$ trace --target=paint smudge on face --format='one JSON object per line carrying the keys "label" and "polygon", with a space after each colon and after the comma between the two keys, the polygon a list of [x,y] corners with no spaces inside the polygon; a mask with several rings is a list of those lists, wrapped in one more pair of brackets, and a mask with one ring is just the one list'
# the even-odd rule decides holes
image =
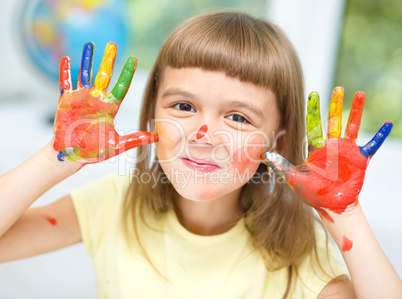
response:
{"label": "paint smudge on face", "polygon": [[237,172],[239,174],[244,174],[245,170],[250,168],[250,166],[254,166],[258,167],[259,162],[259,158],[263,151],[262,145],[263,143],[264,137],[260,135],[252,137],[249,142],[244,146],[240,148],[233,154],[232,159],[232,163],[229,167],[227,171],[233,175]]}
{"label": "paint smudge on face", "polygon": [[345,236],[343,236],[342,243],[342,250],[343,252],[350,251],[353,245],[353,242]]}
{"label": "paint smudge on face", "polygon": [[57,220],[54,218],[50,216],[46,215],[42,215],[43,218],[49,222],[52,226],[56,226],[57,224]]}
{"label": "paint smudge on face", "polygon": [[197,140],[198,139],[201,139],[207,132],[208,128],[207,125],[204,124],[199,130],[196,135]]}
{"label": "paint smudge on face", "polygon": [[197,193],[197,200],[203,201],[207,201],[216,198],[218,196],[219,192],[214,191],[209,188],[206,188]]}

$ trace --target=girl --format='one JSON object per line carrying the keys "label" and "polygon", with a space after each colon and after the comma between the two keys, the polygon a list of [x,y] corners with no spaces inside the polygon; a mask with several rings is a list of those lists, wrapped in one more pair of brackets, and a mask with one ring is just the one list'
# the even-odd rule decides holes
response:
{"label": "girl", "polygon": [[[335,88],[331,102],[327,139],[322,137],[318,95],[314,93],[309,97],[307,122],[309,156],[304,164],[304,98],[301,66],[293,48],[282,32],[272,24],[236,12],[211,12],[194,17],[178,27],[166,41],[157,58],[146,89],[140,123],[141,133],[118,137],[113,125],[113,119],[129,87],[136,65],[135,57],[129,58],[117,83],[110,94],[106,94],[117,49],[116,44],[108,44],[94,87],[90,87],[93,46],[90,42],[84,47],[78,90],[72,92],[67,58],[62,59],[60,75],[61,95],[55,121],[53,140],[30,159],[0,178],[0,261],[8,261],[43,253],[83,241],[94,262],[98,285],[98,298],[354,298],[397,298],[402,296],[400,279],[377,243],[365,219],[357,199],[368,161],[389,133],[392,124],[386,123],[372,141],[360,148],[355,144],[364,100],[363,93],[356,94],[345,138],[340,138],[340,119],[344,89]],[[49,206],[27,209],[40,195],[87,164],[99,162],[139,145],[135,171],[129,176],[112,175],[79,188]],[[317,210],[342,253],[352,280],[314,216],[311,206]],[[156,158],[152,153],[153,142],[155,142]]]}

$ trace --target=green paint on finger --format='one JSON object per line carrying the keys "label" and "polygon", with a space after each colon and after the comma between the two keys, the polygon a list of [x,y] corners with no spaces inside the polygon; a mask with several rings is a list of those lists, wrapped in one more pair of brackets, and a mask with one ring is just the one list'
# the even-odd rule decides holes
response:
{"label": "green paint on finger", "polygon": [[322,137],[322,128],[320,112],[320,107],[319,96],[317,92],[313,92],[309,94],[308,102],[308,106],[306,119],[307,121],[307,130],[308,142],[309,146],[312,146],[316,148],[320,148],[324,146],[325,141]]}
{"label": "green paint on finger", "polygon": [[117,99],[119,103],[125,96],[131,83],[133,77],[137,62],[136,58],[132,56],[130,56],[127,60],[122,71],[118,80],[112,91],[113,96]]}

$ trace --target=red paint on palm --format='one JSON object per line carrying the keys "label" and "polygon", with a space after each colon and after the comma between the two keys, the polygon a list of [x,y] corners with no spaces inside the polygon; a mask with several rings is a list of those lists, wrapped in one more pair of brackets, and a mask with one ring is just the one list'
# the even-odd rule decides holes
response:
{"label": "red paint on palm", "polygon": [[346,129],[345,137],[341,138],[341,128],[342,108],[344,89],[336,86],[332,94],[328,119],[327,139],[323,138],[318,94],[314,92],[310,94],[308,102],[307,126],[308,148],[309,157],[302,165],[294,166],[283,157],[276,153],[266,152],[260,158],[280,175],[285,178],[288,184],[304,202],[315,208],[323,219],[334,222],[329,212],[341,214],[349,207],[354,208],[358,203],[358,196],[361,191],[368,163],[371,158],[382,144],[392,129],[392,123],[386,122],[369,142],[360,148],[355,141],[358,134],[365,98],[365,94],[359,91],[355,94]]}
{"label": "red paint on palm", "polygon": [[349,142],[341,138],[332,138],[327,140],[324,147],[313,149],[305,163],[299,166],[293,167],[293,171],[287,173],[285,176],[288,183],[301,199],[311,206],[317,209],[325,208],[339,214],[345,211],[348,206],[356,202],[362,187],[366,170],[368,163],[368,159],[361,154],[358,146],[353,142]]}
{"label": "red paint on palm", "polygon": [[125,151],[157,140],[157,136],[149,132],[140,132],[124,136],[119,136],[114,127],[114,118],[119,107],[111,97],[100,92],[92,93],[93,88],[77,90],[73,92],[65,93],[60,98],[58,110],[56,114],[54,129],[54,148],[56,151],[69,150],[75,153],[69,157],[79,162],[94,163],[105,160]]}

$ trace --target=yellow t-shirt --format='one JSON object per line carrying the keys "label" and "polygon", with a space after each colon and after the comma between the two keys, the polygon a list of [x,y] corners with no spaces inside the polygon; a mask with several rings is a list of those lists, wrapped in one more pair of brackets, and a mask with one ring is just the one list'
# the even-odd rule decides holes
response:
{"label": "yellow t-shirt", "polygon": [[[187,231],[179,222],[174,211],[168,211],[158,221],[145,211],[146,225],[137,218],[138,232],[142,245],[154,265],[167,279],[162,278],[150,264],[134,237],[131,248],[127,246],[121,224],[121,209],[126,190],[129,184],[129,176],[109,175],[103,179],[92,182],[72,191],[71,195],[77,215],[84,244],[93,261],[98,287],[98,298],[103,299],[161,298],[172,299],[221,299],[228,298],[233,299],[282,298],[287,285],[288,273],[286,268],[273,272],[267,270],[259,253],[253,248],[250,235],[241,220],[227,232],[212,236],[200,236]],[[298,269],[299,279],[294,279],[289,298],[316,298],[326,284],[333,278],[347,273],[334,246],[329,242],[328,253],[331,262],[327,259],[327,251],[325,235],[322,229],[317,229],[317,245],[322,269],[314,259],[309,257],[304,260]],[[324,275],[322,270],[331,276]]]}

